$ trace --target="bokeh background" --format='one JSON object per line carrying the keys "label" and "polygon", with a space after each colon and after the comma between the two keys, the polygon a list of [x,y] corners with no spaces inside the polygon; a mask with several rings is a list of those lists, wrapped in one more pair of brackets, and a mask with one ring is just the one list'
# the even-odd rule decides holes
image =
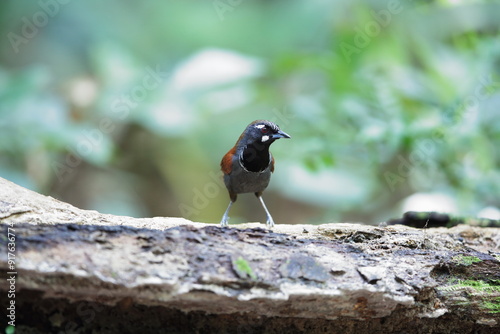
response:
{"label": "bokeh background", "polygon": [[[0,2],[0,177],[83,208],[136,217],[181,216],[197,221],[217,223],[229,201],[218,172],[220,159],[251,120],[266,119],[274,121],[293,138],[273,143],[272,150],[277,162],[276,172],[264,196],[277,223],[307,223],[358,221],[374,224],[410,210],[434,210],[461,215],[500,218],[500,17],[500,5],[497,1],[435,0],[426,1],[278,0],[152,1],[95,1],[43,0]],[[265,216],[253,195],[244,195],[233,208],[231,222],[265,221]]]}

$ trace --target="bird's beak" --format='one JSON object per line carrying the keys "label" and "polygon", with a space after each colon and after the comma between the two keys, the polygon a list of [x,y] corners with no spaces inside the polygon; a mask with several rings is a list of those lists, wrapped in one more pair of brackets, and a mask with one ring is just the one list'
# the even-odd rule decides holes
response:
{"label": "bird's beak", "polygon": [[275,134],[271,137],[274,139],[287,138],[291,138],[288,134],[280,130],[279,129],[278,133]]}

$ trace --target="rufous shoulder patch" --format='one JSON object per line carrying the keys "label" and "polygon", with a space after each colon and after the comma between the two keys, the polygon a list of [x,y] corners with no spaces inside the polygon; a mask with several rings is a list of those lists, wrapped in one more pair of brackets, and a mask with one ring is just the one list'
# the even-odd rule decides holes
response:
{"label": "rufous shoulder patch", "polygon": [[236,150],[236,147],[233,147],[231,150],[226,153],[222,159],[220,164],[222,172],[227,175],[228,175],[232,172],[232,168],[233,158],[235,154]]}

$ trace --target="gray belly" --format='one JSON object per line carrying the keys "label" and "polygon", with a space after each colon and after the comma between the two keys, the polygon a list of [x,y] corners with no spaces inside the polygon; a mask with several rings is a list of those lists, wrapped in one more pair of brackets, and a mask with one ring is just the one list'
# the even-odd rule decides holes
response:
{"label": "gray belly", "polygon": [[248,172],[241,168],[237,168],[229,175],[224,175],[224,181],[226,186],[230,192],[238,194],[241,193],[252,193],[264,191],[267,187],[269,183],[271,175],[271,172],[269,168],[260,173]]}

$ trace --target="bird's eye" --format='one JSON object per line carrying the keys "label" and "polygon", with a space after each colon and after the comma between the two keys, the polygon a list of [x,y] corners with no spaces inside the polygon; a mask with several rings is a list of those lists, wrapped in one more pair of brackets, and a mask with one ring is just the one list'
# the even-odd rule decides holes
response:
{"label": "bird's eye", "polygon": [[261,133],[266,134],[269,132],[269,128],[264,126],[264,127],[261,128]]}

